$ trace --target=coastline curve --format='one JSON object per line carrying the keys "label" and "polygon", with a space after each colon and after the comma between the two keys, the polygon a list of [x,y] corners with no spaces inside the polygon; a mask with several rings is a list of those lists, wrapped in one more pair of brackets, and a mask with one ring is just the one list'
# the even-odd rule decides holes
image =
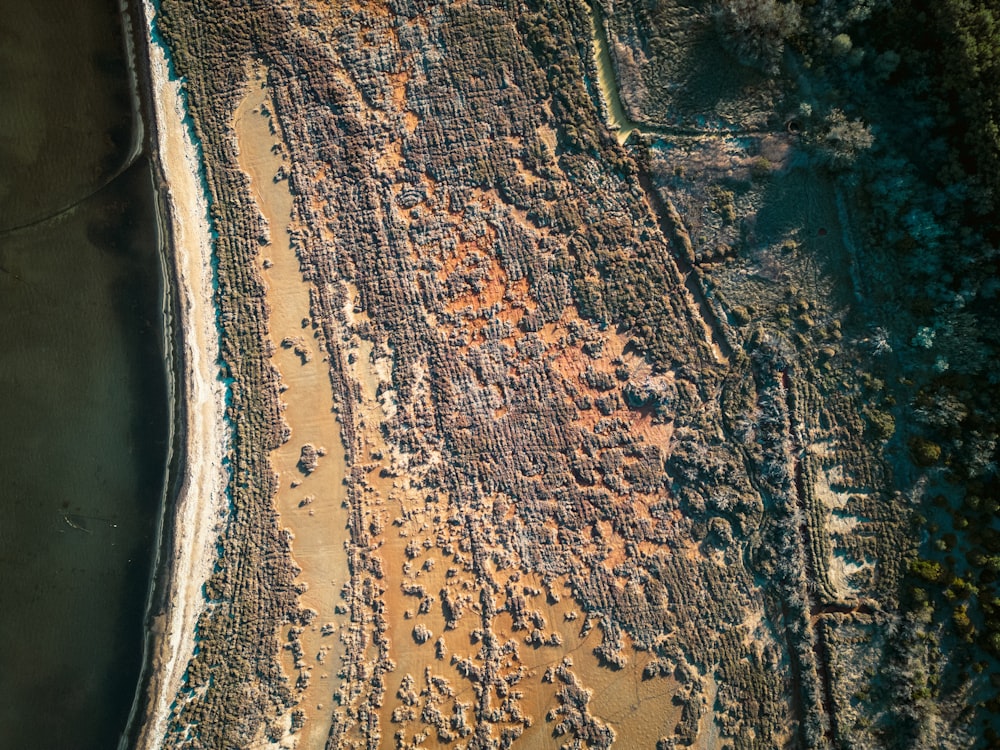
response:
{"label": "coastline curve", "polygon": [[205,605],[202,585],[214,568],[217,556],[216,542],[228,506],[225,458],[230,436],[226,415],[226,388],[220,369],[220,339],[214,282],[213,239],[199,151],[189,127],[181,82],[171,75],[169,52],[154,36],[156,9],[151,0],[141,1],[154,118],[152,143],[167,236],[165,271],[174,286],[175,371],[179,382],[173,388],[181,406],[174,411],[183,421],[175,428],[180,437],[176,496],[166,498],[160,554],[155,567],[164,578],[155,584],[162,598],[162,606],[149,612],[150,643],[146,664],[148,677],[144,688],[144,718],[137,718],[135,750],[157,749],[167,730],[173,702],[182,685],[187,664],[196,647],[196,622]]}

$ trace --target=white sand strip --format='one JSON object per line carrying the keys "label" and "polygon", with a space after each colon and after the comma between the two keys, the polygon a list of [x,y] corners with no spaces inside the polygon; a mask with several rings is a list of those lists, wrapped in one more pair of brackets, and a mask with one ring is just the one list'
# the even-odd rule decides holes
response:
{"label": "white sand strip", "polygon": [[[226,506],[226,476],[222,463],[228,444],[229,431],[225,419],[225,388],[219,376],[219,336],[213,290],[212,241],[198,153],[185,123],[186,111],[179,81],[171,81],[165,53],[147,32],[158,141],[157,156],[168,185],[169,218],[172,234],[172,269],[180,303],[175,313],[180,324],[183,382],[186,422],[182,461],[183,482],[174,509],[174,531],[169,570],[169,588],[164,612],[157,619],[145,725],[141,728],[136,750],[160,748],[166,731],[171,707],[194,649],[195,624],[205,604],[202,586],[213,570],[217,556],[215,543]],[[155,11],[149,0],[143,0],[145,27],[150,30]]]}

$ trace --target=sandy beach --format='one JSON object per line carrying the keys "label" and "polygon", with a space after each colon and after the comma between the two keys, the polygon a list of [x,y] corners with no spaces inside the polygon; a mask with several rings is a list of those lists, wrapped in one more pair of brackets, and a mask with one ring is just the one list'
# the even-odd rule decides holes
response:
{"label": "sandy beach", "polygon": [[[181,464],[183,475],[180,492],[171,509],[173,529],[171,547],[162,553],[170,555],[164,608],[154,617],[154,638],[145,718],[136,746],[141,750],[158,748],[167,729],[171,706],[194,648],[195,623],[204,605],[202,585],[214,568],[216,555],[215,542],[226,507],[226,478],[222,463],[229,437],[225,419],[225,388],[219,376],[219,338],[213,292],[212,241],[198,155],[185,123],[186,113],[179,81],[170,80],[169,66],[162,49],[147,35],[156,119],[157,159],[167,185],[172,256],[170,267],[180,303],[174,313],[179,324],[182,382],[176,396],[185,402]],[[149,30],[155,11],[149,2],[142,3],[145,27]]]}

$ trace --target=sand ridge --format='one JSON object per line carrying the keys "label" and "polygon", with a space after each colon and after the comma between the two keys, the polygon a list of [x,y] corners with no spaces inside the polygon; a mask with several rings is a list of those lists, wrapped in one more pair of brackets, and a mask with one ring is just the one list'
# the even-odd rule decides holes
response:
{"label": "sand ridge", "polygon": [[201,179],[201,167],[198,151],[185,124],[187,116],[180,81],[170,79],[169,64],[161,47],[150,35],[156,11],[148,0],[142,4],[146,24],[157,133],[157,158],[167,185],[173,273],[180,303],[177,314],[181,339],[183,378],[180,396],[186,404],[182,463],[184,475],[173,513],[174,532],[165,609],[155,617],[151,678],[147,693],[147,716],[136,745],[139,750],[158,748],[167,728],[171,708],[195,645],[195,624],[205,602],[202,587],[216,563],[215,543],[226,508],[226,476],[223,460],[230,438],[225,416],[225,387],[220,377],[217,311],[214,302],[212,259],[213,252],[207,202]]}

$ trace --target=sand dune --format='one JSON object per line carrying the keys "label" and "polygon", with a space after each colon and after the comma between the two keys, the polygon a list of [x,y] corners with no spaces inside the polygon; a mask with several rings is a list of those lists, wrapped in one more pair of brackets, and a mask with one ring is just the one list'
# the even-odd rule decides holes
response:
{"label": "sand dune", "polygon": [[[168,187],[169,227],[171,233],[173,282],[177,285],[180,304],[175,312],[180,324],[182,381],[178,395],[184,402],[183,484],[171,512],[174,526],[168,588],[165,608],[156,618],[146,719],[136,747],[142,750],[158,747],[165,733],[171,707],[193,649],[195,624],[204,604],[202,585],[213,569],[216,557],[215,540],[226,505],[226,478],[222,463],[229,435],[225,419],[225,388],[219,376],[219,338],[213,292],[212,243],[198,153],[185,123],[186,111],[179,81],[170,80],[168,63],[160,46],[150,39],[150,61],[158,143],[157,156]],[[143,3],[146,27],[150,26],[155,11],[148,1]]]}

